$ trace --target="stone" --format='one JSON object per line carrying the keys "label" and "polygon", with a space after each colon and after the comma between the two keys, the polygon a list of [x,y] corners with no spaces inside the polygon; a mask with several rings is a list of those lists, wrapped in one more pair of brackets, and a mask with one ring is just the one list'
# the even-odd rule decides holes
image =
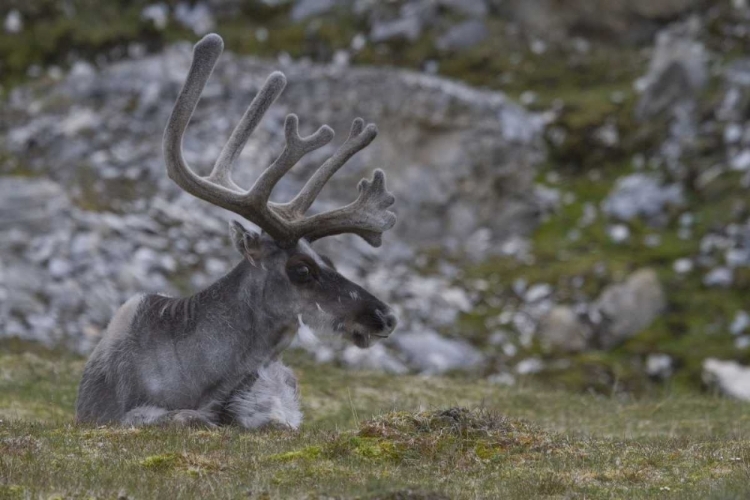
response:
{"label": "stone", "polygon": [[4,21],[4,28],[7,33],[15,34],[20,32],[23,28],[23,18],[20,12],[15,9],[13,9],[8,12]]}
{"label": "stone", "polygon": [[[3,177],[0,183],[0,231],[10,230],[15,227],[19,228],[23,227],[26,232],[33,234],[43,233],[54,229],[50,214],[66,213],[71,207],[68,197],[61,186],[54,182],[44,179],[27,179],[19,177]],[[0,249],[4,243],[0,241]]]}
{"label": "stone", "polygon": [[453,26],[436,40],[435,45],[439,50],[448,51],[457,51],[467,49],[477,45],[486,39],[489,35],[489,31],[484,21],[476,19],[471,19]]}
{"label": "stone", "polygon": [[658,34],[654,51],[647,74],[636,83],[636,87],[642,92],[636,107],[636,116],[642,120],[650,118],[661,112],[685,103],[691,104],[708,81],[707,52],[702,43],[695,40],[693,34],[694,28],[688,25],[683,29],[679,25],[664,30]]}
{"label": "stone", "polygon": [[615,224],[607,227],[607,234],[611,241],[618,243],[623,243],[627,241],[630,237],[630,230],[628,226],[623,224]]}
{"label": "stone", "polygon": [[154,25],[157,29],[162,30],[167,26],[169,19],[169,7],[163,3],[158,3],[145,6],[141,12],[141,18],[152,21]]}
{"label": "stone", "polygon": [[202,2],[198,2],[193,5],[185,2],[181,2],[175,7],[174,16],[177,22],[190,29],[197,35],[202,35],[206,34],[214,29],[216,23],[212,13],[208,5]]}
{"label": "stone", "polygon": [[538,302],[543,299],[546,298],[554,292],[552,286],[546,283],[539,283],[531,286],[525,291],[524,298],[525,301],[531,303]]}
{"label": "stone", "polygon": [[370,34],[370,40],[376,43],[397,39],[403,39],[412,42],[416,41],[420,36],[422,32],[422,22],[416,17],[406,17],[388,21],[380,22],[373,24]]}
{"label": "stone", "polygon": [[418,332],[402,333],[394,336],[393,343],[397,350],[405,356],[407,363],[421,373],[433,375],[457,370],[464,371],[472,371],[480,369],[485,363],[484,355],[477,349],[464,341],[446,338],[431,329]]}
{"label": "stone", "polygon": [[592,306],[592,310],[602,319],[596,327],[596,338],[601,348],[610,349],[622,343],[640,332],[656,320],[666,307],[666,298],[660,282],[656,273],[653,269],[646,268],[637,271],[630,275],[623,283],[610,285],[604,289],[600,296]]}
{"label": "stone", "polygon": [[290,16],[292,21],[297,22],[304,20],[310,17],[326,14],[334,8],[336,4],[336,0],[298,0],[294,5],[291,11]]}
{"label": "stone", "polygon": [[527,358],[523,360],[516,364],[515,369],[516,373],[520,375],[529,375],[538,373],[544,370],[544,362],[539,358],[533,357],[531,358]]}
{"label": "stone", "polygon": [[732,286],[734,279],[732,268],[727,267],[717,267],[706,274],[703,279],[703,284],[708,287],[728,288]]}
{"label": "stone", "polygon": [[693,270],[694,266],[693,261],[689,258],[681,258],[676,260],[673,264],[673,268],[676,273],[681,274],[685,274],[689,273]]}
{"label": "stone", "polygon": [[439,5],[451,11],[467,16],[480,18],[486,16],[488,13],[488,6],[485,0],[437,0]]}
{"label": "stone", "polygon": [[397,359],[381,344],[376,344],[366,349],[361,349],[355,346],[347,346],[342,353],[341,358],[344,365],[350,368],[365,370],[377,371],[396,374],[403,374],[409,371],[406,365]]}
{"label": "stone", "polygon": [[684,202],[682,188],[676,184],[668,186],[664,186],[653,177],[647,174],[636,173],[618,179],[613,189],[602,204],[602,210],[611,217],[624,221],[628,221],[640,216],[652,220],[663,216],[665,208],[669,206],[681,206]]}
{"label": "stone", "polygon": [[750,326],[750,314],[743,310],[741,310],[736,313],[734,318],[730,326],[730,332],[734,335],[739,335],[745,332]]}
{"label": "stone", "polygon": [[673,361],[672,357],[666,354],[648,354],[646,361],[646,372],[649,377],[663,380],[669,378],[673,372]]}
{"label": "stone", "polygon": [[566,353],[581,352],[587,349],[589,340],[592,334],[590,326],[584,323],[572,308],[565,306],[555,306],[549,312],[541,321],[539,327],[539,337],[540,341],[546,349],[553,351]]}
{"label": "stone", "polygon": [[705,384],[716,389],[725,395],[743,401],[750,401],[750,367],[745,367],[734,361],[719,360],[714,358],[709,358],[703,361],[703,372],[702,376]]}

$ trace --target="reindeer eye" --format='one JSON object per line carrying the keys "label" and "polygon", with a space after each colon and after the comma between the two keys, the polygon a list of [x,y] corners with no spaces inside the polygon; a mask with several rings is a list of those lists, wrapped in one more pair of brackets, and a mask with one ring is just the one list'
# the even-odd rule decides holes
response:
{"label": "reindeer eye", "polygon": [[312,273],[310,267],[304,264],[296,266],[292,268],[291,273],[292,280],[301,282],[308,281],[311,277]]}
{"label": "reindeer eye", "polygon": [[319,272],[318,266],[307,256],[298,254],[293,256],[287,261],[286,268],[287,275],[292,282],[297,283],[304,283],[308,282],[317,276]]}

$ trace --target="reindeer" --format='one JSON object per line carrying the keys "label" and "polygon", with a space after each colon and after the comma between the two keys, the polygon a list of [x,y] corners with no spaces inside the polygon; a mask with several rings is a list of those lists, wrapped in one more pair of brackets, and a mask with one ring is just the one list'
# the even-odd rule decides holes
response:
{"label": "reindeer", "polygon": [[293,200],[282,204],[268,201],[275,184],[305,155],[329,143],[335,132],[325,124],[309,137],[299,136],[297,115],[289,114],[285,122],[286,148],[247,191],[232,181],[231,167],[261,118],[287,85],[283,73],[272,72],[237,125],[208,176],[200,177],[186,164],[182,154],[182,138],[205,85],[224,47],[221,37],[210,33],[195,45],[191,67],[168,122],[162,143],[168,176],[185,191],[205,201],[224,208],[256,224],[263,232],[250,231],[234,220],[230,225],[231,240],[243,259],[231,272],[203,291],[184,299],[157,295],[136,295],[119,308],[86,364],[78,394],[76,413],[77,422],[134,426],[164,424],[214,426],[232,424],[251,429],[273,424],[297,429],[302,419],[295,376],[279,359],[279,355],[291,342],[297,322],[340,334],[362,349],[391,334],[398,320],[390,307],[337,272],[329,259],[316,252],[310,244],[323,237],[353,232],[374,247],[381,246],[381,234],[395,225],[395,215],[387,210],[396,200],[386,189],[384,172],[376,170],[372,180],[360,180],[358,198],[348,206],[310,216],[304,216],[328,180],[356,153],[369,145],[378,132],[375,126],[355,118],[348,139],[313,175]]}

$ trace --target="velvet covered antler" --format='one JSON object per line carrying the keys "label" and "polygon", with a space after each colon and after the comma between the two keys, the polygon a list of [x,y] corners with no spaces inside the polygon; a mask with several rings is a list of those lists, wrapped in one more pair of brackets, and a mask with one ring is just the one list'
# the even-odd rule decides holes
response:
{"label": "velvet covered antler", "polygon": [[241,189],[231,178],[231,166],[265,113],[282,92],[287,80],[281,72],[275,72],[270,75],[234,130],[219,156],[210,174],[206,177],[196,175],[185,162],[182,155],[182,138],[201,94],[223,49],[223,41],[217,34],[209,34],[195,45],[192,64],[182,90],[175,104],[164,134],[163,148],[168,174],[181,188],[197,197],[233,212],[256,224],[282,246],[292,246],[302,237],[312,241],[327,236],[345,233],[356,233],[374,247],[380,246],[382,233],[392,227],[396,220],[395,214],[387,210],[396,199],[385,187],[385,175],[382,170],[376,170],[371,181],[364,179],[358,184],[359,196],[353,203],[340,208],[308,217],[304,215],[329,179],[355,154],[370,144],[377,134],[377,128],[372,124],[365,125],[361,118],[354,119],[348,139],[314,174],[294,199],[287,203],[279,204],[268,201],[272,191],[282,177],[306,154],[322,147],[333,139],[334,131],[324,124],[312,135],[302,138],[298,132],[298,117],[293,114],[287,115],[285,123],[286,146],[280,155],[261,175],[249,190]]}

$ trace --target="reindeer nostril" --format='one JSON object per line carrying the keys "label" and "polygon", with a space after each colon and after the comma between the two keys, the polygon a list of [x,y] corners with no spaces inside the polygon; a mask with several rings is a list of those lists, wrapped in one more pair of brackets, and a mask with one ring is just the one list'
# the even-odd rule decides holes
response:
{"label": "reindeer nostril", "polygon": [[387,330],[392,331],[395,327],[398,321],[398,320],[397,316],[393,313],[388,313],[383,317],[385,327]]}

